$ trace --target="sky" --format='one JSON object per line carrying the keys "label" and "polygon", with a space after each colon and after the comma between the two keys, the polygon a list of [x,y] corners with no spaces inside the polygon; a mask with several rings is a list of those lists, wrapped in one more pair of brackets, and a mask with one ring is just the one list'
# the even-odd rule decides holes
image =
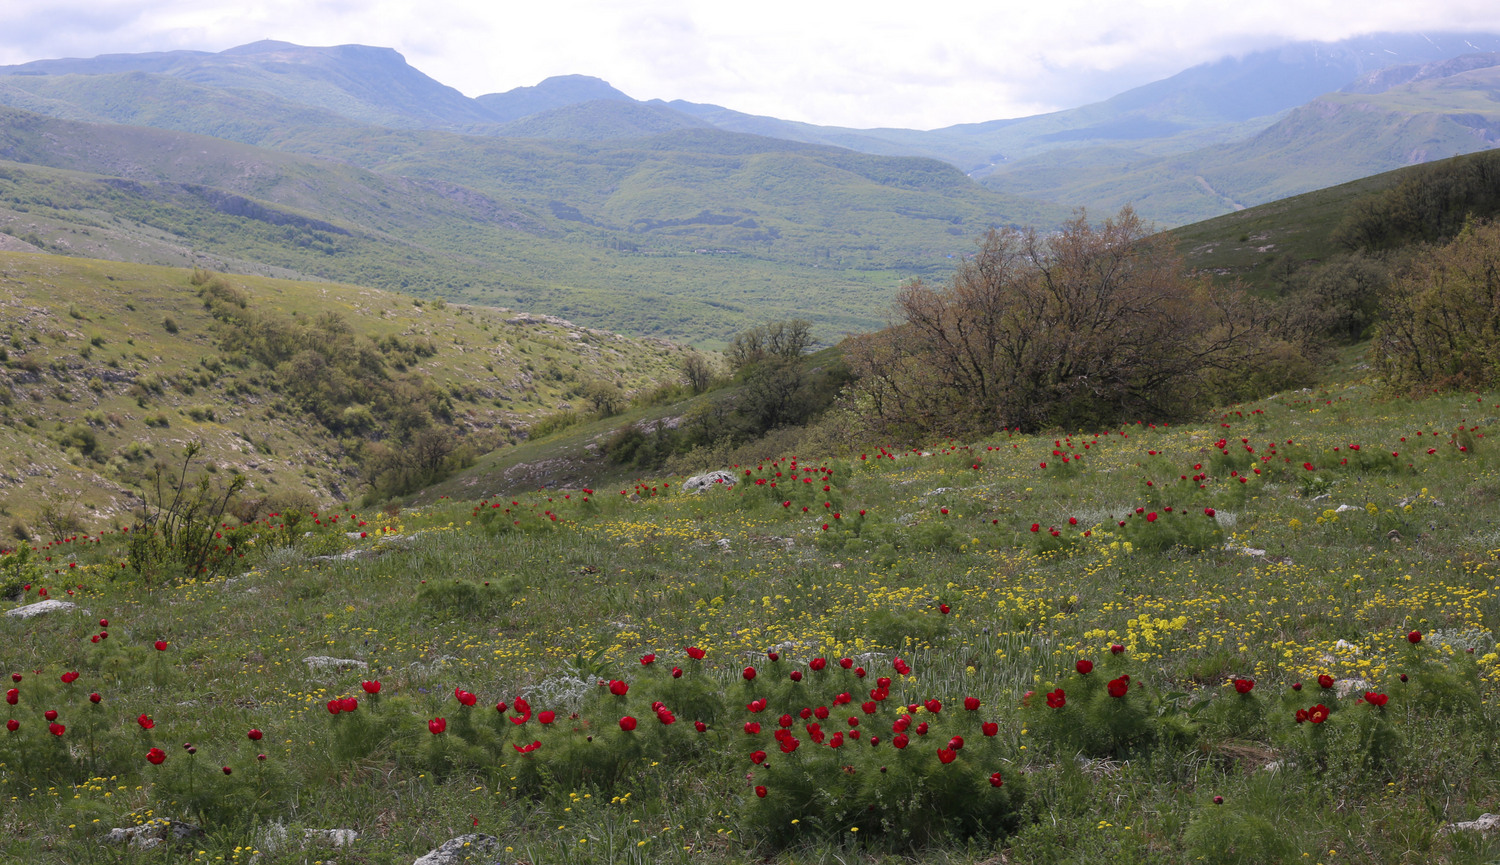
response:
{"label": "sky", "polygon": [[1379,31],[1500,31],[1500,4],[1490,0],[1147,0],[1050,0],[1032,3],[944,0],[902,4],[833,0],[768,0],[734,4],[704,0],[548,0],[524,3],[502,0],[53,0],[39,3],[0,0],[0,66],[40,59],[183,49],[217,51],[266,38],[316,46],[355,43],[394,48],[414,67],[470,96],[504,91],[565,73],[598,76],[636,99],[687,99],[785,119],[838,126],[928,128],[1041,113],[1093,102],[1204,62],[1297,40],[1334,40]]}

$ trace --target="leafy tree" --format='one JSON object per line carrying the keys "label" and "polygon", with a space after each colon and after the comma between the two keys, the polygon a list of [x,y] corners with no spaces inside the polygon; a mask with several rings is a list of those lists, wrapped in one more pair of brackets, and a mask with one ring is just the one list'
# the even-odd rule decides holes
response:
{"label": "leafy tree", "polygon": [[812,345],[811,322],[801,319],[794,319],[758,325],[735,336],[726,352],[731,368],[738,372],[773,357],[787,359],[800,357]]}

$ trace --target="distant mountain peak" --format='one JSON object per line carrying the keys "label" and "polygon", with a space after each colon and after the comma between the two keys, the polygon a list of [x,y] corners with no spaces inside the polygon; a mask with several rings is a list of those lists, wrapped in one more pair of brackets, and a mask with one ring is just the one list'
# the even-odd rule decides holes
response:
{"label": "distant mountain peak", "polygon": [[505,92],[481,95],[475,99],[487,110],[505,122],[517,120],[531,115],[579,104],[602,100],[632,102],[637,101],[600,78],[578,74],[548,77],[536,85],[519,87]]}

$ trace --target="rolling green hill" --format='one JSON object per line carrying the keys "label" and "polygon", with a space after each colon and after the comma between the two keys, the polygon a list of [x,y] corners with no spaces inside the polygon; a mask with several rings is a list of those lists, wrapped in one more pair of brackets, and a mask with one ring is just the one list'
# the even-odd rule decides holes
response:
{"label": "rolling green hill", "polygon": [[[0,252],[0,509],[10,519],[36,528],[44,507],[94,524],[107,523],[130,506],[133,485],[149,475],[156,459],[173,460],[187,442],[203,443],[202,463],[248,476],[252,498],[323,502],[358,498],[364,486],[368,443],[394,438],[396,431],[386,425],[329,427],[313,409],[287,368],[269,366],[252,350],[232,349],[190,271],[47,255]],[[246,312],[285,329],[334,318],[347,324],[351,347],[368,346],[383,359],[372,368],[393,389],[419,382],[438,395],[454,434],[477,455],[516,444],[534,419],[581,403],[587,385],[599,381],[619,389],[622,398],[677,380],[686,348],[656,340],[632,340],[615,334],[488,309],[430,302],[363,287],[239,276],[224,283],[247,302]],[[341,417],[364,416],[356,405]]]}
{"label": "rolling green hill", "polygon": [[[276,149],[139,126],[84,124],[3,108],[0,159],[95,176],[48,176],[46,192],[12,187],[0,201],[0,221],[13,235],[41,237],[50,251],[105,255],[155,264],[208,263],[238,271],[298,274],[568,316],[587,324],[713,344],[758,321],[804,315],[815,320],[821,339],[880,325],[893,290],[908,276],[943,274],[987,227],[998,222],[1056,222],[1063,210],[984,190],[949,166],[930,160],[881,157],[706,129],[691,129],[617,142],[517,140],[355,126],[323,113],[310,124],[233,124],[244,104],[213,98],[193,102],[193,86],[165,76],[130,73],[105,82],[53,78],[33,92],[83,108],[107,104],[110,86],[140,94],[137,104],[195,104],[195,110],[172,113],[172,124],[236,134]],[[204,202],[229,193],[334,229],[317,238],[287,236],[281,244],[239,215]],[[80,238],[114,217],[155,227],[150,238],[99,245]],[[8,172],[32,176],[34,169],[15,165]],[[121,120],[150,120],[132,109]],[[282,102],[282,119],[298,113]]]}
{"label": "rolling green hill", "polygon": [[984,179],[987,185],[1021,195],[1034,195],[1058,202],[1085,201],[1106,210],[1133,202],[1142,213],[1168,224],[1181,224],[1409,165],[1490,149],[1500,143],[1500,66],[1493,65],[1500,55],[1489,55],[1491,66],[1455,69],[1448,74],[1404,82],[1378,93],[1329,93],[1290,113],[1248,140],[1201,149],[1190,153],[1132,162],[1119,150],[1088,150],[1066,155],[1051,154],[1017,164]]}

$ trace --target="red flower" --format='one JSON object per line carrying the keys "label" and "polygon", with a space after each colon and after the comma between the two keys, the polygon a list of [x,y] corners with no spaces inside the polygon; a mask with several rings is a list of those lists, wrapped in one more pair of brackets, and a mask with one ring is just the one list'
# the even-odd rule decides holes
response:
{"label": "red flower", "polygon": [[1420,631],[1414,630],[1407,635],[1408,642],[1414,645],[1420,643],[1423,636]]}
{"label": "red flower", "polygon": [[743,727],[745,733],[750,735],[759,734],[761,731],[761,725],[757,722],[746,722]]}
{"label": "red flower", "polygon": [[18,721],[14,719],[7,720],[6,726],[8,731],[13,733],[18,731],[20,725]]}
{"label": "red flower", "polygon": [[1314,466],[1309,462],[1304,462],[1303,468],[1308,471],[1314,471]]}
{"label": "red flower", "polygon": [[758,765],[762,764],[767,758],[766,752],[762,750],[756,750],[749,756],[753,764]]}
{"label": "red flower", "polygon": [[1111,653],[1116,655],[1121,654],[1125,651],[1125,647],[1120,644],[1111,644],[1110,649]]}
{"label": "red flower", "polygon": [[945,748],[937,750],[937,756],[942,764],[948,764],[954,761],[956,757],[956,751]]}
{"label": "red flower", "polygon": [[50,733],[55,736],[62,736],[65,732],[67,728],[63,725],[55,722],[50,724],[48,728]]}
{"label": "red flower", "polygon": [[1149,522],[1155,522],[1159,515],[1155,512],[1151,512],[1146,515],[1146,520]]}
{"label": "red flower", "polygon": [[434,735],[438,735],[444,733],[447,725],[445,718],[435,718],[428,721],[428,730]]}
{"label": "red flower", "polygon": [[611,694],[617,696],[625,696],[629,689],[629,685],[623,681],[617,680],[612,680],[608,683],[608,687]]}
{"label": "red flower", "polygon": [[747,666],[743,671],[742,674],[743,679],[747,681],[751,681],[755,679],[756,675],[756,671],[754,667]]}
{"label": "red flower", "polygon": [[989,778],[989,782],[991,786],[997,788],[1003,785],[1003,781],[1001,773],[997,771],[993,773]]}
{"label": "red flower", "polygon": [[955,736],[950,739],[948,746],[953,751],[961,750],[964,744],[964,739],[960,736]]}
{"label": "red flower", "polygon": [[984,722],[981,727],[983,735],[990,737],[997,735],[998,731],[998,724],[995,722]]}
{"label": "red flower", "polygon": [[152,747],[148,752],[146,758],[152,765],[161,765],[166,759],[166,753],[157,747]]}
{"label": "red flower", "polygon": [[853,665],[853,659],[846,657],[840,659],[838,663],[844,669],[849,670]]}
{"label": "red flower", "polygon": [[381,683],[378,681],[364,681],[362,684],[362,688],[367,694],[374,695],[378,694],[381,689]]}
{"label": "red flower", "polygon": [[767,788],[762,785],[757,785],[755,788],[756,795],[761,798],[765,798],[767,796],[768,792]]}
{"label": "red flower", "polygon": [[248,731],[247,736],[249,740],[258,741],[262,739],[263,735],[261,730],[252,728]]}
{"label": "red flower", "polygon": [[694,726],[695,730],[700,733],[706,732],[707,726],[704,722],[700,721],[695,721]]}
{"label": "red flower", "polygon": [[60,678],[63,683],[70,684],[79,678],[79,673],[75,671],[71,671],[63,674]]}
{"label": "red flower", "polygon": [[90,694],[89,698],[91,702],[97,704],[101,702],[102,696],[96,692]]}
{"label": "red flower", "polygon": [[940,712],[942,708],[942,705],[940,701],[936,699],[930,699],[926,701],[925,706],[928,712],[936,714]]}
{"label": "red flower", "polygon": [[1377,707],[1384,707],[1388,701],[1388,695],[1375,692],[1366,692],[1364,696],[1365,701]]}
{"label": "red flower", "polygon": [[1331,689],[1334,685],[1334,679],[1330,675],[1322,674],[1317,677],[1317,680],[1320,687],[1324,689]]}
{"label": "red flower", "polygon": [[530,753],[540,748],[542,744],[539,740],[526,745],[513,745],[512,747],[519,753]]}
{"label": "red flower", "polygon": [[1205,507],[1204,510],[1204,514],[1210,518],[1215,517],[1216,513],[1212,507]]}
{"label": "red flower", "polygon": [[1317,704],[1308,710],[1308,720],[1315,724],[1320,724],[1327,720],[1330,714],[1330,710],[1324,704]]}
{"label": "red flower", "polygon": [[1254,680],[1236,678],[1233,683],[1235,690],[1240,694],[1248,694],[1253,688],[1255,684]]}
{"label": "red flower", "polygon": [[553,723],[555,719],[555,712],[550,710],[539,712],[538,719],[541,724],[546,725]]}
{"label": "red flower", "polygon": [[620,730],[628,732],[635,730],[637,726],[637,719],[631,716],[624,716],[619,721]]}
{"label": "red flower", "polygon": [[809,663],[810,670],[819,671],[823,670],[826,666],[827,660],[821,657],[815,657]]}
{"label": "red flower", "polygon": [[335,699],[327,702],[326,707],[328,712],[333,715],[339,714],[342,710],[341,700]]}
{"label": "red flower", "polygon": [[898,733],[892,740],[892,744],[896,749],[905,749],[909,743],[909,737],[904,733]]}
{"label": "red flower", "polygon": [[969,711],[974,711],[980,708],[981,702],[978,698],[970,696],[964,699],[964,708]]}
{"label": "red flower", "polygon": [[656,655],[653,653],[649,653],[641,657],[640,662],[642,666],[650,666],[656,659]]}
{"label": "red flower", "polygon": [[157,640],[154,645],[157,651],[165,651],[168,647],[168,642],[163,640]]}
{"label": "red flower", "polygon": [[149,730],[155,727],[154,721],[147,714],[142,714],[137,719],[139,726],[144,730]]}
{"label": "red flower", "polygon": [[687,656],[695,660],[702,660],[706,654],[705,650],[702,649],[695,646],[691,646],[686,649]]}
{"label": "red flower", "polygon": [[55,721],[58,716],[58,712],[55,710],[48,710],[44,712],[44,718],[49,721]]}
{"label": "red flower", "polygon": [[458,702],[462,705],[468,707],[474,706],[477,702],[477,695],[460,688],[455,688],[454,695]]}
{"label": "red flower", "polygon": [[780,750],[785,754],[789,754],[795,751],[800,746],[800,741],[794,736],[788,734],[780,740]]}
{"label": "red flower", "polygon": [[1066,705],[1066,697],[1063,688],[1059,688],[1054,691],[1046,695],[1046,701],[1049,708],[1060,709]]}
{"label": "red flower", "polygon": [[1111,697],[1118,698],[1124,697],[1128,690],[1129,686],[1129,680],[1128,676],[1123,676],[1109,682],[1107,688]]}
{"label": "red flower", "polygon": [[794,682],[799,682],[802,680],[803,676],[802,672],[798,670],[794,670],[789,673],[789,678]]}
{"label": "red flower", "polygon": [[16,688],[7,689],[6,696],[6,702],[11,705],[15,705],[18,703],[19,695],[19,690]]}
{"label": "red flower", "polygon": [[1086,675],[1092,672],[1094,666],[1092,661],[1087,659],[1080,659],[1075,663],[1075,668],[1078,674],[1082,675]]}

